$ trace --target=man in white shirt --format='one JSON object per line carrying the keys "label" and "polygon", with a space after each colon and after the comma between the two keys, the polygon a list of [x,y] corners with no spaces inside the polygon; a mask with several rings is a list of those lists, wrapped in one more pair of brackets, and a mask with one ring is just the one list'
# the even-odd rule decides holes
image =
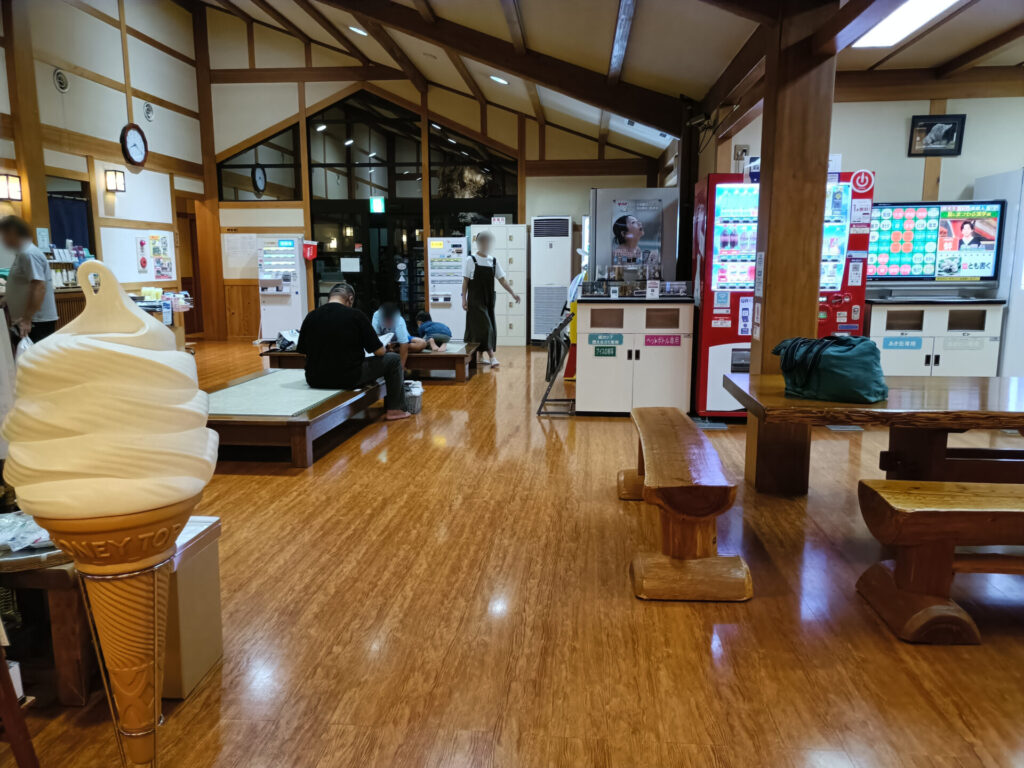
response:
{"label": "man in white shirt", "polygon": [[52,272],[44,253],[31,241],[31,231],[27,223],[15,216],[8,216],[0,222],[0,239],[6,247],[14,252],[15,256],[6,284],[6,300],[13,331],[20,338],[28,337],[34,342],[38,342],[54,332],[57,319]]}

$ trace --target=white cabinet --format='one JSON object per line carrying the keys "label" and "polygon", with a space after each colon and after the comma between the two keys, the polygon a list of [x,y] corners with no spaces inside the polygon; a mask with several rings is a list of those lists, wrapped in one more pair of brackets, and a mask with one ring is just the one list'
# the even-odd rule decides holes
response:
{"label": "white cabinet", "polygon": [[871,306],[870,335],[880,349],[883,372],[888,376],[976,376],[989,377],[997,375],[1004,308],[1002,304],[966,302],[948,302],[944,303],[900,304],[876,303]]}
{"label": "white cabinet", "polygon": [[689,303],[647,302],[588,302],[582,299],[578,304],[576,407],[577,412],[627,413],[634,407],[657,406],[674,406],[685,412],[689,410],[692,353],[693,305]]}
{"label": "white cabinet", "polygon": [[480,232],[489,231],[494,237],[492,253],[505,272],[507,281],[521,298],[521,303],[517,305],[500,284],[495,283],[496,299],[495,311],[497,342],[498,346],[525,346],[527,342],[526,330],[527,306],[527,277],[528,265],[526,225],[473,225],[467,228],[470,252],[475,252],[475,238]]}

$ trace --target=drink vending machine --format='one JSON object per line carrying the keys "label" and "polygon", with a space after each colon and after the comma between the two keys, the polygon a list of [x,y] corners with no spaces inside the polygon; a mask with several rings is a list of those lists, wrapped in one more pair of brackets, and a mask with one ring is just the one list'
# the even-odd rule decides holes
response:
{"label": "drink vending machine", "polygon": [[[699,311],[696,410],[701,417],[731,416],[742,407],[722,386],[724,373],[749,371],[751,335],[754,323],[754,293],[757,269],[757,228],[759,184],[745,179],[744,174],[711,174],[696,186],[693,224],[695,281],[694,296]],[[873,171],[863,171],[828,174],[821,256],[818,337],[834,334],[862,335],[864,328],[865,268],[869,242],[874,180]]]}

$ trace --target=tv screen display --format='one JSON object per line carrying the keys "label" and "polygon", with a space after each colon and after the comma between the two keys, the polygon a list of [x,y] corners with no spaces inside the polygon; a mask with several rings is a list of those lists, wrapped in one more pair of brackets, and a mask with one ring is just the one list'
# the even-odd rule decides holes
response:
{"label": "tv screen display", "polygon": [[977,282],[997,279],[1005,201],[958,201],[954,202],[878,203],[873,205],[867,269],[867,279],[873,281],[906,282]]}

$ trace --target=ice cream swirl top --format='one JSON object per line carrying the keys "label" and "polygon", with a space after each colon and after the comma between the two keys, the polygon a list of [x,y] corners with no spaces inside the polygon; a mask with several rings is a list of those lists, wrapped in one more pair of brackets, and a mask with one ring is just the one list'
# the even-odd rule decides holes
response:
{"label": "ice cream swirl top", "polygon": [[[21,354],[17,364],[15,403],[1,428],[10,445],[4,478],[15,488],[22,510],[43,518],[84,518],[135,513],[175,503],[196,496],[210,480],[216,463],[218,440],[216,433],[207,428],[208,396],[198,389],[194,357],[176,349],[173,332],[135,305],[106,266],[96,260],[81,264],[77,275],[86,297],[86,308],[75,320]],[[100,290],[91,290],[89,275],[99,276]]]}

